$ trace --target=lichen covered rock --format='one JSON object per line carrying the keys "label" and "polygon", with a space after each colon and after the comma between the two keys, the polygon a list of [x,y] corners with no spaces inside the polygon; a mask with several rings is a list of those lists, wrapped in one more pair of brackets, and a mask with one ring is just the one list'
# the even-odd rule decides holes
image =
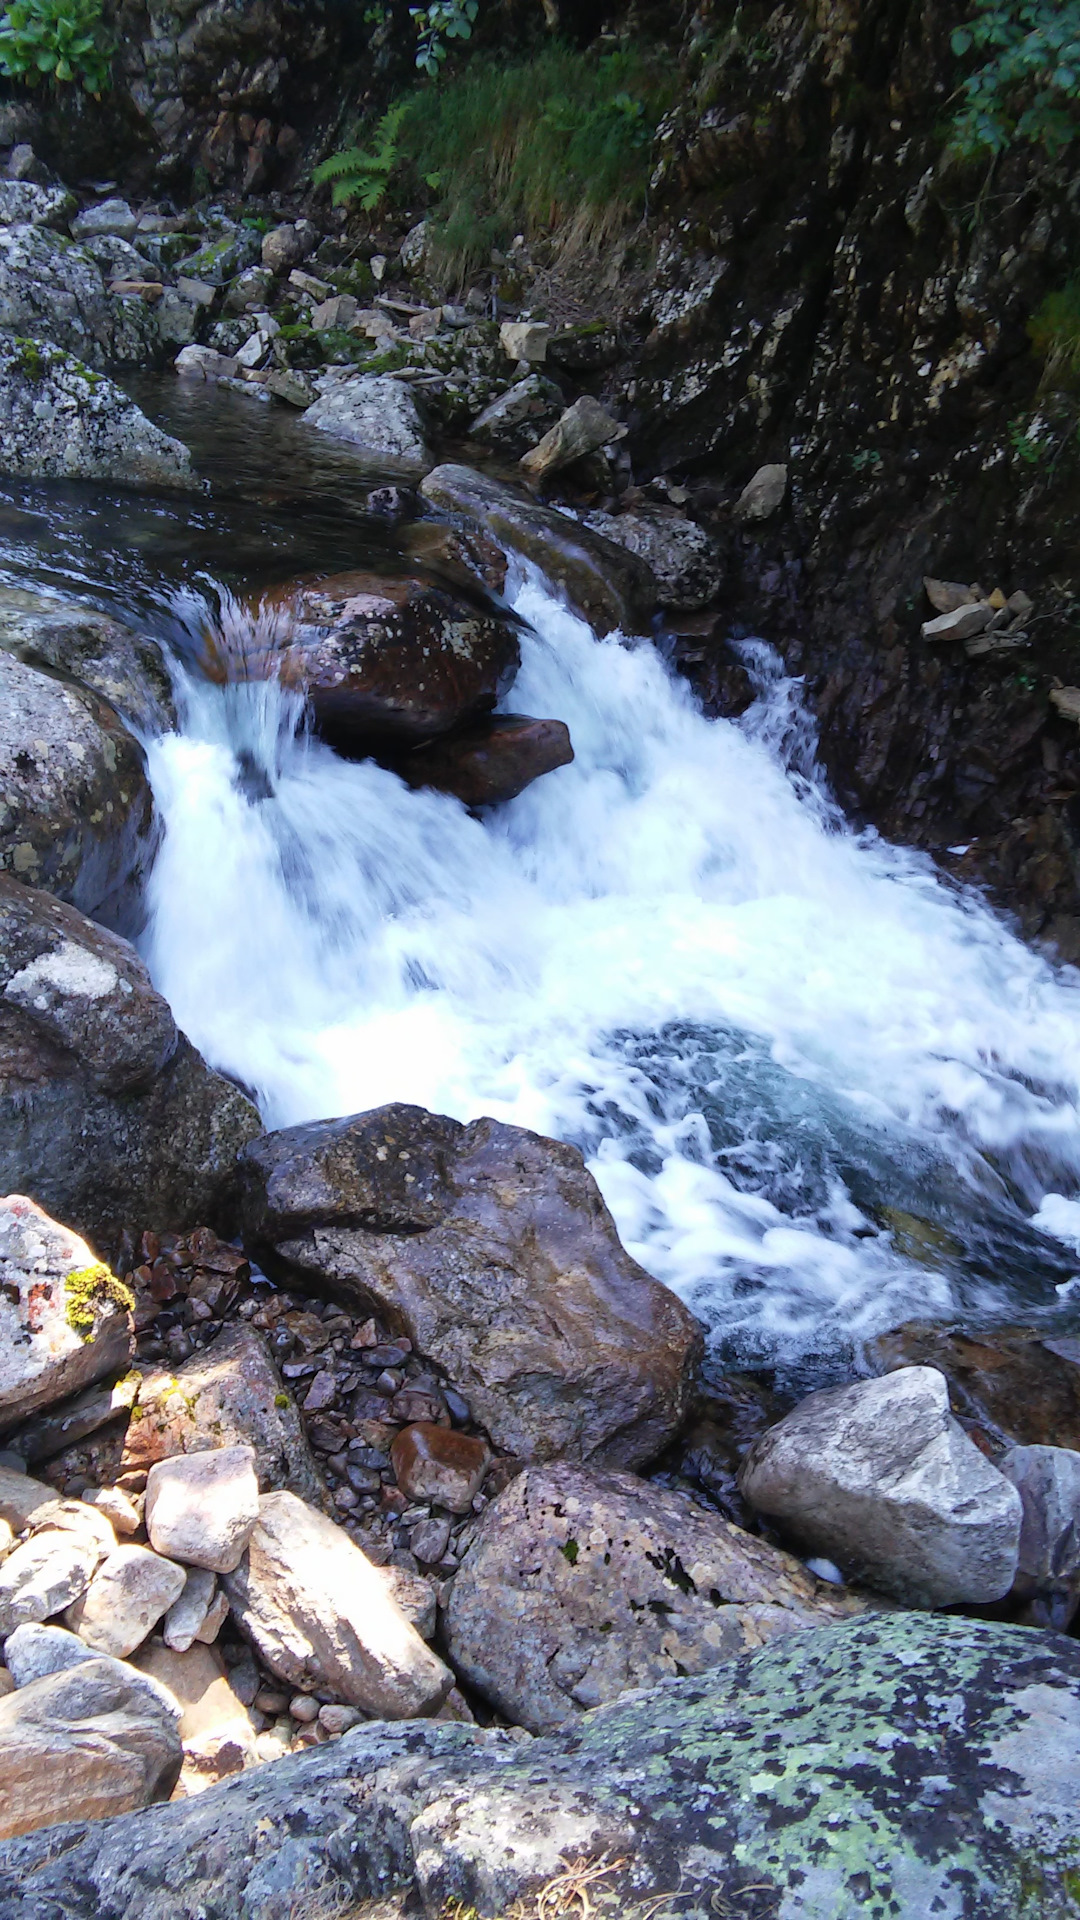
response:
{"label": "lichen covered rock", "polygon": [[117,385],[60,347],[35,339],[0,337],[0,471],[21,476],[105,481],[191,490],[199,486],[186,447],[154,425]]}

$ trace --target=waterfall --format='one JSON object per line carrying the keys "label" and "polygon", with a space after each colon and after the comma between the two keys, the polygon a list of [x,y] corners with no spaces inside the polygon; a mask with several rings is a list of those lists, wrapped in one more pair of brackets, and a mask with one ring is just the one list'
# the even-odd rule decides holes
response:
{"label": "waterfall", "polygon": [[152,883],[145,954],[180,1023],[211,1062],[252,1089],[270,1127],[407,1100],[465,1120],[487,1113],[581,1145],[631,1252],[706,1319],[722,1353],[746,1360],[820,1357],[915,1314],[1047,1308],[1069,1291],[1080,1217],[1080,979],[1029,951],[977,898],[940,879],[926,858],[849,829],[818,776],[800,690],[762,642],[743,649],[760,696],[740,722],[708,721],[651,644],[597,638],[530,572],[520,573],[512,597],[526,623],[521,671],[506,707],[567,721],[577,759],[481,819],[371,763],[347,764],[304,729],[301,704],[273,683],[222,687],[180,677],[181,729],[150,744],[150,769],[165,832]]}

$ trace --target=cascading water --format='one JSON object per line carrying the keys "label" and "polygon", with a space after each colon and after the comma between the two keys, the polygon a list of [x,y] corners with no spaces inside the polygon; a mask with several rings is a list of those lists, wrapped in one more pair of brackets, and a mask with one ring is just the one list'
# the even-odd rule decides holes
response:
{"label": "cascading water", "polygon": [[151,743],[149,763],[166,833],[152,881],[146,955],[181,1024],[210,1060],[252,1088],[271,1126],[407,1100],[466,1120],[486,1112],[581,1144],[632,1253],[696,1308],[727,1355],[824,1366],[855,1338],[918,1313],[1049,1307],[1068,1294],[1080,1232],[1080,1022],[1080,985],[1023,947],[981,903],[943,884],[923,858],[849,831],[813,771],[813,735],[774,653],[756,642],[745,649],[762,694],[741,722],[707,722],[652,646],[597,639],[529,573],[519,578],[513,601],[529,627],[510,707],[567,721],[577,760],[481,820],[442,795],[413,792],[376,764],[348,764],[303,730],[300,703],[271,682],[223,687],[183,680],[184,729]]}

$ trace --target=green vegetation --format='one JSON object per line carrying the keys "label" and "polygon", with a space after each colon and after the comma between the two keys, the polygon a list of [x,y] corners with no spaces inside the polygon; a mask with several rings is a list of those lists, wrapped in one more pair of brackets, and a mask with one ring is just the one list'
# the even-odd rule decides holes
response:
{"label": "green vegetation", "polygon": [[964,156],[997,155],[1016,143],[1039,145],[1054,157],[1080,132],[1080,0],[975,0],[972,20],[952,34],[952,50],[959,58],[974,53],[985,57],[959,88],[962,104],[953,124],[952,146]]}
{"label": "green vegetation", "polygon": [[475,56],[458,76],[435,87],[423,86],[396,103],[364,142],[330,158],[315,172],[316,183],[332,184],[336,204],[357,203],[370,213],[385,201],[412,206],[427,198],[436,248],[448,268],[462,276],[521,232],[532,238],[551,236],[564,256],[594,249],[643,211],[646,202],[654,131],[673,95],[676,79],[669,65],[639,49],[598,56],[555,45],[524,61]]}
{"label": "green vegetation", "polygon": [[0,16],[0,75],[32,86],[44,80],[78,84],[97,97],[109,86],[112,50],[102,26],[102,0],[12,0]]}
{"label": "green vegetation", "polygon": [[73,1271],[66,1277],[65,1286],[67,1301],[65,1316],[68,1325],[85,1341],[92,1339],[99,1316],[109,1310],[132,1311],[135,1304],[134,1297],[129,1288],[115,1276],[104,1262],[95,1262],[87,1267]]}
{"label": "green vegetation", "polygon": [[478,12],[478,0],[436,0],[436,4],[425,8],[410,7],[409,11],[416,27],[418,38],[416,66],[435,79],[448,52],[446,40],[469,40]]}
{"label": "green vegetation", "polygon": [[1029,324],[1028,332],[1036,352],[1046,361],[1042,384],[1047,390],[1069,390],[1080,386],[1080,277],[1075,277],[1060,291],[1049,295]]}

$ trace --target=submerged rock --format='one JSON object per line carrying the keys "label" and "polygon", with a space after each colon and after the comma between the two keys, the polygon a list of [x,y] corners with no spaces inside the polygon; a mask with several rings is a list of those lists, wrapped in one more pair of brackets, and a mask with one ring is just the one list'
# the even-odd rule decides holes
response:
{"label": "submerged rock", "polygon": [[34,1681],[0,1701],[0,1835],[6,1838],[69,1821],[98,1821],[169,1797],[183,1761],[176,1712],[135,1673],[127,1678],[116,1660],[89,1660]]}
{"label": "submerged rock", "polygon": [[31,1413],[74,1394],[127,1364],[132,1348],[131,1322],[122,1288],[94,1256],[84,1240],[49,1218],[33,1201],[17,1194],[0,1199],[0,1432],[26,1418]]}
{"label": "submerged rock", "polygon": [[61,348],[41,340],[0,337],[0,471],[26,477],[110,481],[122,484],[194,490],[199,484],[186,447],[154,425],[117,385]]}
{"label": "submerged rock", "polygon": [[1048,1444],[1080,1451],[1080,1336],[1022,1327],[963,1328],[912,1322],[877,1338],[867,1346],[868,1362],[885,1373],[911,1365],[933,1366],[947,1378],[953,1413],[990,1453],[1000,1453],[1010,1446]]}
{"label": "submerged rock", "polygon": [[0,648],[32,667],[47,670],[71,679],[100,696],[129,721],[154,732],[167,730],[176,723],[171,681],[159,643],[94,608],[21,588],[0,587]]}
{"label": "submerged rock", "polygon": [[709,1513],[691,1500],[625,1474],[591,1474],[559,1463],[522,1472],[484,1512],[452,1588],[446,1620],[447,1650],[457,1673],[509,1718],[535,1732],[548,1731],[629,1690],[683,1674],[697,1674],[787,1632],[827,1626],[862,1609],[862,1602],[811,1576],[801,1562]]}
{"label": "submerged rock", "polygon": [[452,795],[470,807],[498,804],[513,799],[538,778],[572,762],[574,755],[568,728],[563,722],[515,715],[496,715],[448,738],[419,748],[396,767],[410,786],[432,788]]}
{"label": "submerged rock", "polygon": [[650,568],[636,556],[565,515],[540,505],[530,497],[461,465],[442,465],[426,476],[420,491],[434,506],[495,538],[518,556],[537,565],[574,610],[601,634],[617,629],[629,634],[647,632],[657,603],[656,583]]}
{"label": "submerged rock", "polygon": [[753,1508],[782,1522],[809,1550],[826,1556],[851,1575],[915,1607],[993,1602],[1008,1593],[1016,1572],[1022,1505],[1014,1487],[980,1452],[950,1413],[945,1378],[931,1367],[910,1367],[878,1379],[813,1393],[753,1444],[738,1474],[740,1490]]}
{"label": "submerged rock", "polygon": [[0,1190],[25,1193],[98,1245],[127,1223],[151,1218],[179,1229],[228,1213],[238,1150],[262,1128],[256,1111],[239,1090],[212,1072],[182,1035],[133,947],[50,896],[0,875]]}
{"label": "submerged rock", "polygon": [[698,1324],[672,1293],[648,1275],[623,1249],[598,1189],[576,1148],[486,1118],[467,1126],[400,1104],[348,1119],[286,1129],[254,1142],[241,1161],[248,1244],[313,1287],[342,1297],[407,1333],[419,1353],[437,1362],[497,1444],[528,1459],[565,1455],[579,1461],[633,1467],[658,1454],[681,1423],[700,1346]]}
{"label": "submerged rock", "polygon": [[899,1614],[798,1633],[693,1677],[625,1698],[540,1741],[523,1743],[497,1731],[422,1722],[355,1729],[343,1743],[284,1760],[165,1810],[11,1842],[0,1849],[0,1914],[4,1919],[143,1920],[157,1909],[176,1919],[311,1910],[378,1912],[392,1875],[398,1912],[446,1913],[452,1903],[494,1915],[526,1902],[580,1861],[596,1910],[632,1915],[656,1901],[692,1920],[724,1911],[920,1920],[937,1913],[989,1920],[1069,1913],[1080,1829],[1080,1648],[1067,1638],[973,1621]]}

